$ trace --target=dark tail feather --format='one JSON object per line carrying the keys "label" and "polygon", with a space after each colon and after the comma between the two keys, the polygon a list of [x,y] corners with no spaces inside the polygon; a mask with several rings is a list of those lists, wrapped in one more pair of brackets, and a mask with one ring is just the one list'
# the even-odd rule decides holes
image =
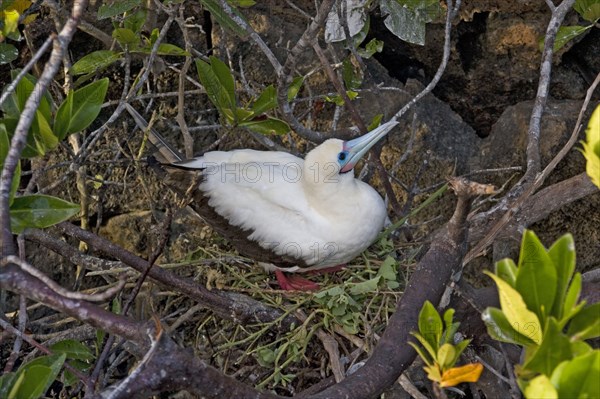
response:
{"label": "dark tail feather", "polygon": [[148,134],[148,137],[151,143],[156,147],[157,151],[154,156],[159,163],[166,164],[170,164],[180,162],[185,159],[179,152],[169,145],[161,135],[152,128],[148,129],[148,123],[130,104],[126,103],[125,107],[136,123],[139,128]]}

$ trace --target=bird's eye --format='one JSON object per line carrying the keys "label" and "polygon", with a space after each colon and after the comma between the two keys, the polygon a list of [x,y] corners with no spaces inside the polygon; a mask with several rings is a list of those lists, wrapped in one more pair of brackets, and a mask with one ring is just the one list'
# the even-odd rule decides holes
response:
{"label": "bird's eye", "polygon": [[344,161],[346,159],[347,153],[345,152],[340,152],[338,155],[338,160],[340,161]]}

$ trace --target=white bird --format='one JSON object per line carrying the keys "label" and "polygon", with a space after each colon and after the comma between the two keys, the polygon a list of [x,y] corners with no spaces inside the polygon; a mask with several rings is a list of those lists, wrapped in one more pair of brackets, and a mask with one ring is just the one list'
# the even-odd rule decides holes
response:
{"label": "white bird", "polygon": [[[370,186],[354,177],[353,168],[363,155],[398,123],[391,120],[363,136],[349,141],[329,139],[309,152],[304,160],[286,152],[249,150],[213,151],[187,161],[168,145],[159,134],[151,129],[148,133],[150,141],[160,150],[157,157],[161,163],[177,168],[168,171],[169,185],[181,193],[191,193],[193,200],[191,206],[217,231],[230,240],[240,253],[258,261],[267,269],[274,270],[281,289],[318,289],[317,284],[295,275],[286,276],[283,272],[304,272],[339,268],[356,257],[371,245],[383,227],[387,216],[386,207],[380,195]],[[148,124],[130,105],[126,107],[140,128],[147,130]],[[190,178],[189,170],[201,170],[201,175],[195,179]]]}

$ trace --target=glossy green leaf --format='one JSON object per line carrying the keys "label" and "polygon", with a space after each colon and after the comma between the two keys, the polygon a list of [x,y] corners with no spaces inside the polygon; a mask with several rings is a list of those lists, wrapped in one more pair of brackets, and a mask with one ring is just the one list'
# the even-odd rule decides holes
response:
{"label": "glossy green leaf", "polygon": [[121,52],[106,50],[98,50],[100,51],[95,51],[86,55],[77,61],[71,68],[71,72],[74,76],[91,73],[101,70],[122,59],[122,54]]}
{"label": "glossy green leaf", "polygon": [[49,347],[53,353],[64,353],[67,359],[89,360],[93,360],[94,356],[88,347],[79,341],[70,339],[57,342]]}
{"label": "glossy green leaf", "polygon": [[574,316],[569,325],[567,334],[573,338],[571,339],[584,340],[600,337],[600,302],[584,307],[584,308]]}
{"label": "glossy green leaf", "polygon": [[298,94],[301,87],[304,82],[304,77],[302,76],[298,76],[293,79],[291,84],[289,88],[288,89],[287,98],[288,102],[289,102],[296,98],[297,94]]}
{"label": "glossy green leaf", "polygon": [[589,353],[576,357],[572,360],[561,363],[554,371],[551,378],[551,382],[557,389],[560,398],[587,398],[591,399],[600,397],[600,386],[598,376],[600,376],[600,350],[595,350]]}
{"label": "glossy green leaf", "polygon": [[592,22],[596,22],[600,17],[600,1],[596,0],[576,0],[574,5],[574,9],[583,17],[588,21]]}
{"label": "glossy green leaf", "polygon": [[65,100],[58,109],[55,120],[54,127],[56,135],[62,140],[69,134],[79,132],[86,128],[96,119],[100,112],[108,88],[109,78],[103,78],[79,89],[75,91],[70,92]]}
{"label": "glossy green leaf", "polygon": [[537,344],[541,343],[542,334],[540,321],[535,313],[529,310],[520,293],[514,289],[507,283],[503,280],[489,272],[485,271],[484,273],[491,277],[495,281],[498,288],[499,296],[502,312],[514,330],[530,339]]}
{"label": "glossy green leaf", "polygon": [[58,376],[66,358],[64,354],[54,354],[52,355],[39,357],[21,366],[17,372],[19,378],[23,378],[23,383],[19,388],[16,394],[15,398],[22,399],[30,398],[35,399],[39,397],[47,391],[50,386]]}
{"label": "glossy green leaf", "polygon": [[410,43],[421,45],[425,45],[425,34],[426,24],[437,18],[442,12],[438,1],[428,0],[381,0],[380,5],[381,13],[385,18],[384,23],[388,30],[401,39]]}
{"label": "glossy green leaf", "polygon": [[516,290],[520,293],[528,309],[536,313],[540,322],[544,324],[547,316],[551,311],[556,293],[557,272],[555,267],[545,248],[534,233],[530,230],[526,230],[523,235],[520,253],[518,271],[515,286]]}
{"label": "glossy green leaf", "polygon": [[[463,351],[464,351],[471,341],[470,339],[465,339],[454,346],[455,350],[455,357],[452,362],[452,367],[457,362],[459,358]],[[460,324],[458,323],[453,323],[456,324]]]}
{"label": "glossy green leaf", "polygon": [[[593,27],[593,25],[588,25],[586,26],[561,26],[558,31],[556,35],[553,50],[555,52],[559,51],[563,47],[570,41],[577,37],[581,35]],[[541,46],[543,50],[543,40]]]}
{"label": "glossy green leaf", "polygon": [[418,323],[419,332],[437,353],[443,330],[443,325],[441,317],[431,302],[425,301],[419,314]]}
{"label": "glossy green leaf", "polygon": [[260,95],[257,99],[253,104],[251,108],[255,116],[258,116],[273,109],[278,106],[277,99],[277,94],[275,89],[273,85],[269,85]]}
{"label": "glossy green leaf", "polygon": [[18,50],[14,45],[6,43],[0,43],[0,65],[5,64],[7,64],[14,61],[18,58]]}
{"label": "glossy green leaf", "polygon": [[135,34],[132,30],[125,28],[116,28],[112,33],[112,37],[123,47],[135,48],[139,45],[141,40],[139,35]]}
{"label": "glossy green leaf", "polygon": [[575,358],[576,357],[585,354],[592,351],[593,350],[591,346],[584,341],[577,340],[575,341],[571,341],[571,350]]}
{"label": "glossy green leaf", "polygon": [[[83,374],[87,374],[91,371],[93,364],[83,361],[75,359],[69,360],[69,365],[79,371]],[[61,381],[65,387],[73,386],[81,382],[80,378],[74,374],[70,371],[65,369],[63,372],[63,377]]]}
{"label": "glossy green leaf", "polygon": [[539,375],[527,383],[523,392],[527,399],[558,399],[558,393],[547,376],[543,375]]}
{"label": "glossy green leaf", "polygon": [[244,122],[239,125],[245,127],[251,130],[264,135],[273,134],[281,135],[286,133],[290,131],[289,125],[283,121],[279,119],[271,117],[267,117],[266,119],[261,119]]}
{"label": "glossy green leaf", "polygon": [[551,313],[559,320],[562,318],[564,301],[569,283],[573,275],[575,268],[575,246],[572,234],[566,234],[557,240],[549,249],[548,253],[555,267],[557,276],[557,285],[556,294]]}
{"label": "glossy green leaf", "polygon": [[55,148],[58,145],[59,141],[57,137],[53,131],[49,123],[39,110],[36,110],[35,118],[34,118],[32,126],[33,133],[43,148],[42,150],[44,153]]}
{"label": "glossy green leaf", "polygon": [[512,287],[515,288],[516,280],[518,271],[517,267],[512,259],[507,258],[496,262],[495,267],[495,274],[507,283]]}
{"label": "glossy green leaf", "polygon": [[11,225],[12,232],[16,234],[20,233],[27,227],[45,228],[66,220],[73,216],[79,212],[79,205],[71,203],[55,197],[37,194],[28,196],[16,197],[10,209]]}
{"label": "glossy green leaf", "polygon": [[563,311],[563,319],[569,319],[574,315],[577,308],[577,304],[581,292],[582,282],[582,278],[579,272],[574,275],[565,297]]}
{"label": "glossy green leaf", "polygon": [[[235,103],[231,99],[227,91],[222,85],[211,66],[207,63],[201,60],[197,60],[196,63],[199,79],[206,91],[207,95],[222,116],[226,116],[223,113],[223,109],[228,109],[231,111],[235,107]],[[234,117],[232,114],[228,116],[232,122]]]}
{"label": "glossy green leaf", "polygon": [[[14,91],[2,105],[0,109],[5,113],[5,117],[19,119],[20,115],[24,108],[26,102],[33,91],[37,80],[35,77],[27,73],[18,83]],[[40,111],[47,120],[51,120],[52,112],[51,103],[52,105],[52,99],[46,90],[42,96],[37,110]],[[13,69],[11,72],[11,79],[14,80],[21,71],[20,69]]]}
{"label": "glossy green leaf", "polygon": [[225,63],[215,56],[209,57],[210,61],[210,66],[214,73],[220,84],[221,90],[224,93],[222,94],[227,100],[227,104],[230,108],[234,108],[236,106],[235,97],[235,82],[232,74],[228,67]]}
{"label": "glossy green leaf", "polygon": [[113,17],[124,13],[134,8],[140,4],[142,0],[115,0],[113,1],[104,1],[104,4],[98,9],[97,18],[99,20]]}
{"label": "glossy green leaf", "polygon": [[572,355],[570,342],[568,337],[562,333],[561,329],[555,319],[552,317],[548,319],[547,326],[543,336],[541,344],[532,354],[523,366],[524,369],[544,374],[550,377],[554,369],[563,361],[570,359]]}
{"label": "glossy green leaf", "polygon": [[499,341],[515,344],[527,347],[533,346],[535,342],[527,336],[516,330],[511,324],[505,315],[500,309],[487,307],[482,314],[482,318],[487,328],[488,335],[492,338]]}
{"label": "glossy green leaf", "polygon": [[[247,37],[248,33],[233,20],[220,6],[218,0],[199,0],[205,9],[209,11],[212,17],[223,28],[231,31],[239,37],[243,39]],[[245,18],[238,10],[233,7],[231,7],[236,17],[242,20],[247,22]]]}

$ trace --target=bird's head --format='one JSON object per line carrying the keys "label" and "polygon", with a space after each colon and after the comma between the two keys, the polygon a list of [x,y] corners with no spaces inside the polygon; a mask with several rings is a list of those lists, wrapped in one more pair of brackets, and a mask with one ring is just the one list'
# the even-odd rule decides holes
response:
{"label": "bird's head", "polygon": [[366,134],[355,139],[347,141],[336,139],[331,139],[327,140],[308,153],[305,159],[304,168],[305,178],[314,183],[333,183],[353,179],[354,175],[350,173],[358,162],[366,152],[389,132],[393,128],[399,123],[395,121],[390,121],[380,126]]}

